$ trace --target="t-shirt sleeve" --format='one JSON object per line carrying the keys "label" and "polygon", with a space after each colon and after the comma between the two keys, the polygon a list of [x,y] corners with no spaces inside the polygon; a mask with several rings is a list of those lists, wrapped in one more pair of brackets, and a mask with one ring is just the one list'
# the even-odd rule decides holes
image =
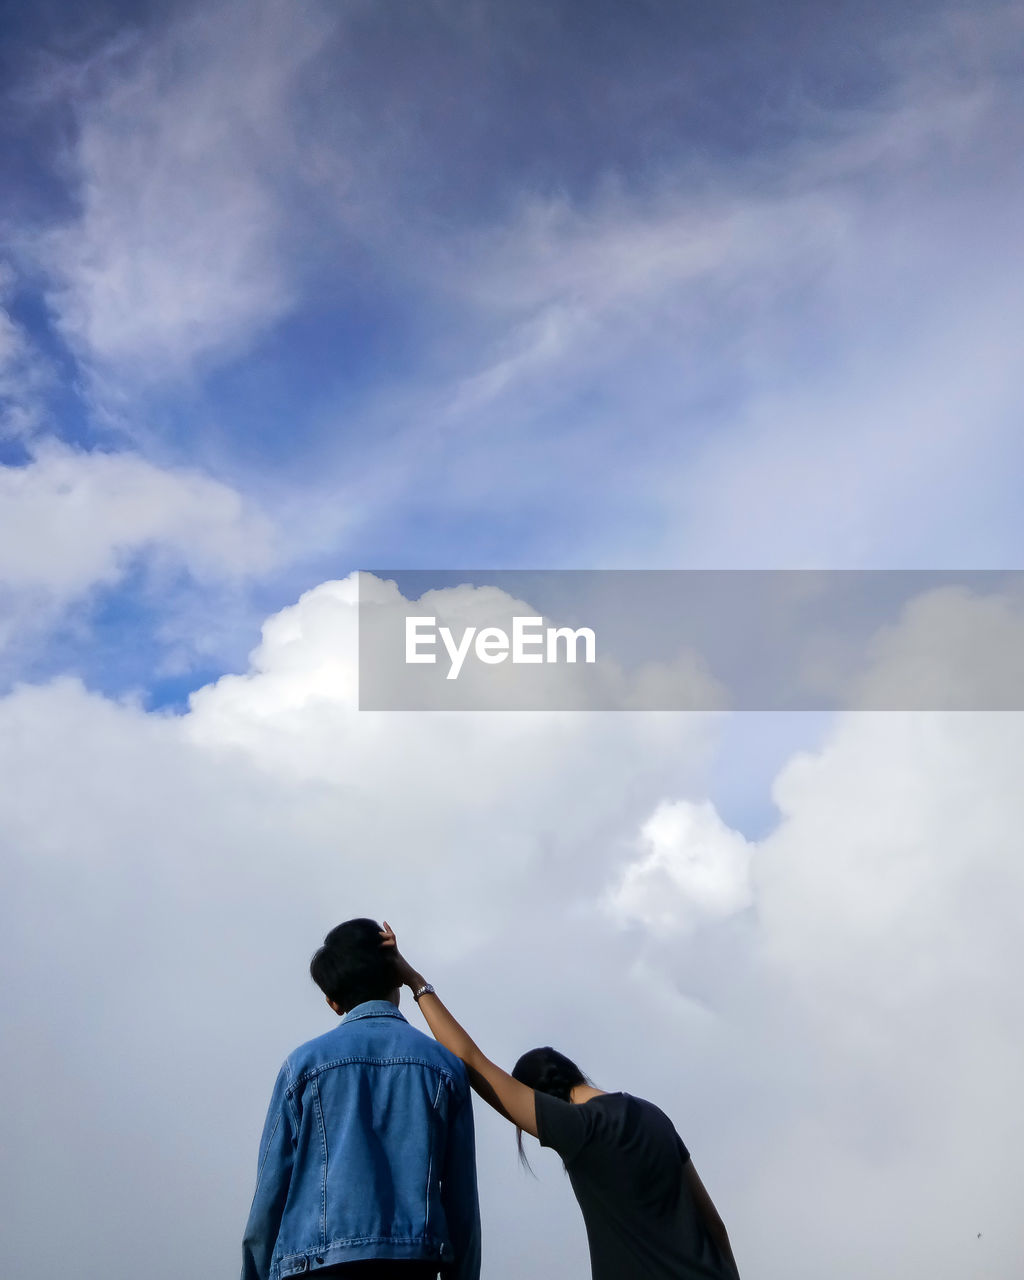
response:
{"label": "t-shirt sleeve", "polygon": [[567,1164],[573,1159],[586,1144],[591,1135],[591,1117],[584,1107],[571,1104],[535,1090],[535,1105],[538,1136],[541,1145],[554,1149]]}

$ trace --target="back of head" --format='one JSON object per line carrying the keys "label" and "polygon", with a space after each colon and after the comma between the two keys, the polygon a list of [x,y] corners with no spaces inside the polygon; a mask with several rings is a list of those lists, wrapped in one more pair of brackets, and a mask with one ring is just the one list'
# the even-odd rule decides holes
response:
{"label": "back of head", "polygon": [[[517,1061],[511,1073],[513,1078],[534,1090],[566,1102],[571,1101],[571,1091],[575,1086],[588,1083],[587,1079],[573,1061],[550,1046],[544,1046],[527,1051]],[[516,1138],[520,1160],[526,1169],[532,1172],[523,1147],[522,1130],[517,1126]]]}
{"label": "back of head", "polygon": [[519,1058],[511,1073],[515,1079],[535,1090],[569,1102],[571,1091],[575,1086],[587,1083],[586,1078],[574,1062],[550,1046],[529,1050]]}
{"label": "back of head", "polygon": [[326,935],[324,943],[313,956],[310,965],[310,975],[328,999],[347,1011],[368,1000],[387,999],[400,985],[396,972],[394,952],[381,946],[381,927],[376,921],[365,918],[356,918],[339,924]]}

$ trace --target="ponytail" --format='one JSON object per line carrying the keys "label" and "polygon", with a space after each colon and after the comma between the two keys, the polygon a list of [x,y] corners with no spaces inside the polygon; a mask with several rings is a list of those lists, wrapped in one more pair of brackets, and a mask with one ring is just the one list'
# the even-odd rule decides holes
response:
{"label": "ponytail", "polygon": [[[572,1089],[578,1085],[590,1083],[587,1078],[573,1061],[548,1045],[528,1051],[519,1058],[512,1070],[513,1078],[534,1090],[565,1102],[570,1102]],[[520,1161],[528,1171],[533,1172],[525,1153],[522,1140],[522,1129],[517,1126],[517,1144]]]}

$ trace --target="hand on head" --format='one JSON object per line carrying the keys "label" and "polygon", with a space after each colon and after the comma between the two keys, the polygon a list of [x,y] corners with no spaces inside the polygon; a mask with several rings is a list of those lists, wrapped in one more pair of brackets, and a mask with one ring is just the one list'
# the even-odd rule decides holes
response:
{"label": "hand on head", "polygon": [[414,991],[423,982],[420,976],[404,958],[398,948],[396,937],[394,932],[385,919],[380,935],[382,947],[392,949],[395,961],[397,977],[401,985],[407,986]]}

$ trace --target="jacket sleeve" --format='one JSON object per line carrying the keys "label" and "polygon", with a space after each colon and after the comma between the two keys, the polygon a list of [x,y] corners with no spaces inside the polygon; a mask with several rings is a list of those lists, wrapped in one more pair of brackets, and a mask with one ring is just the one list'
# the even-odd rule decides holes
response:
{"label": "jacket sleeve", "polygon": [[268,1110],[260,1145],[256,1187],[243,1239],[243,1256],[241,1280],[268,1280],[272,1257],[290,1184],[297,1130],[297,1121],[294,1105],[286,1094],[291,1083],[287,1062],[279,1073]]}
{"label": "jacket sleeve", "polygon": [[454,1262],[443,1267],[441,1273],[444,1280],[479,1280],[481,1261],[481,1236],[476,1167],[475,1138],[471,1093],[464,1076],[454,1089],[449,1114],[449,1133],[442,1185],[442,1200],[454,1253]]}

